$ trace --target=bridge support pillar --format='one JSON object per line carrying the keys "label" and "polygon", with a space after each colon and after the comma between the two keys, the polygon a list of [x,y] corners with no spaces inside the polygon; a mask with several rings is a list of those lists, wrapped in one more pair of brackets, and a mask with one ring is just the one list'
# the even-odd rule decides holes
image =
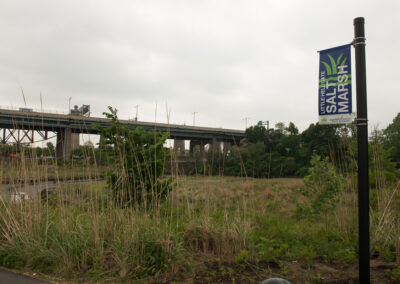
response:
{"label": "bridge support pillar", "polygon": [[70,160],[71,156],[72,144],[72,133],[70,128],[63,128],[65,129],[61,129],[57,132],[56,153],[57,158],[63,158],[67,160]]}
{"label": "bridge support pillar", "polygon": [[205,154],[204,147],[206,144],[204,141],[200,140],[191,140],[190,143],[190,156],[193,157],[194,157],[196,152],[199,152],[200,154],[200,158],[203,159],[205,158]]}
{"label": "bridge support pillar", "polygon": [[185,140],[179,140],[175,139],[174,142],[174,152],[176,156],[180,156],[185,155]]}
{"label": "bridge support pillar", "polygon": [[71,133],[71,150],[78,148],[80,145],[79,136],[81,135],[78,133]]}
{"label": "bridge support pillar", "polygon": [[221,152],[221,146],[222,142],[217,141],[216,137],[215,139],[214,137],[211,142],[209,144],[209,151],[216,152]]}
{"label": "bridge support pillar", "polygon": [[223,142],[223,153],[226,154],[230,153],[232,148],[232,146],[231,142]]}

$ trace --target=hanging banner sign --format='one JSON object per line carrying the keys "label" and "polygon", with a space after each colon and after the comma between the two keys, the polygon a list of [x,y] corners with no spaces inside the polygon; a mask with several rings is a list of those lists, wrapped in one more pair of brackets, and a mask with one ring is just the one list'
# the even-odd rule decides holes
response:
{"label": "hanging banner sign", "polygon": [[319,118],[319,124],[346,124],[354,122],[355,115],[352,111],[352,99],[351,82],[352,78],[351,71],[351,44],[320,51],[319,82],[319,94],[318,98]]}

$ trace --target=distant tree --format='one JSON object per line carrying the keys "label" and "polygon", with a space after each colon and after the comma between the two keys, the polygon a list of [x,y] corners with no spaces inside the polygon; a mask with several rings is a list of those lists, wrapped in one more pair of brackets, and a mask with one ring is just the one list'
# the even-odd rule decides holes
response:
{"label": "distant tree", "polygon": [[299,130],[298,129],[293,122],[290,122],[288,126],[288,127],[285,128],[286,132],[287,132],[291,135],[297,135],[299,134]]}
{"label": "distant tree", "polygon": [[0,144],[0,153],[3,155],[7,156],[8,154],[15,153],[17,151],[17,147],[9,144]]}
{"label": "distant tree", "polygon": [[291,121],[287,127],[281,122],[276,124],[276,129],[267,129],[263,126],[255,126],[251,127],[246,130],[246,138],[241,141],[239,149],[241,156],[241,160],[248,175],[256,177],[271,177],[294,176],[301,166],[298,161],[298,155],[300,147],[300,137],[298,129]]}
{"label": "distant tree", "polygon": [[35,153],[37,157],[38,157],[42,156],[43,152],[43,149],[40,147],[36,147],[35,149]]}
{"label": "distant tree", "polygon": [[242,146],[242,157],[244,161],[246,169],[247,174],[254,177],[263,177],[267,176],[268,171],[267,170],[267,156],[265,151],[265,147],[264,143],[260,141],[256,143],[250,143]]}
{"label": "distant tree", "polygon": [[267,134],[267,129],[263,126],[255,125],[257,126],[252,126],[246,129],[245,134],[246,137],[248,141],[252,143],[263,142],[265,141]]}
{"label": "distant tree", "polygon": [[298,134],[298,129],[291,121],[289,125],[289,126],[284,128],[283,131],[284,134],[280,136],[280,140],[278,144],[279,151],[282,155],[295,157],[299,149],[300,143],[300,137]]}
{"label": "distant tree", "polygon": [[224,175],[233,176],[246,176],[245,170],[243,166],[242,158],[240,152],[240,147],[236,145],[234,145],[231,150],[230,156],[226,156],[224,163]]}
{"label": "distant tree", "polygon": [[55,148],[53,143],[51,142],[47,142],[46,144],[49,155],[55,156],[56,149]]}
{"label": "distant tree", "polygon": [[340,134],[338,130],[341,126],[333,125],[322,125],[318,124],[311,124],[308,129],[302,132],[301,137],[302,146],[306,148],[303,154],[310,158],[314,153],[322,157],[329,157],[332,151],[334,151],[340,140]]}
{"label": "distant tree", "polygon": [[278,151],[278,146],[280,142],[282,137],[283,137],[283,133],[281,131],[273,129],[268,129],[267,134],[265,138],[264,143],[266,147],[266,151],[267,153],[271,153],[277,151]]}
{"label": "distant tree", "polygon": [[276,131],[277,131],[283,134],[285,130],[285,124],[283,122],[279,122],[275,124]]}
{"label": "distant tree", "polygon": [[395,162],[397,167],[399,168],[400,166],[400,113],[398,113],[391,124],[389,124],[387,128],[383,130],[384,140],[384,148],[390,151],[390,156],[393,162]]}

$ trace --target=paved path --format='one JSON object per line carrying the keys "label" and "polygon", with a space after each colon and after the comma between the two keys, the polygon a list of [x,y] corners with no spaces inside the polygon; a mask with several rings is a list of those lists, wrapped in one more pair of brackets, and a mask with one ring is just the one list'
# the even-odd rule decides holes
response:
{"label": "paved path", "polygon": [[22,197],[21,193],[26,194],[25,198],[31,199],[37,196],[44,190],[48,190],[52,192],[61,186],[69,185],[88,184],[96,182],[102,182],[106,180],[102,178],[100,179],[77,179],[54,181],[56,180],[40,181],[42,182],[33,183],[33,181],[18,181],[14,183],[0,183],[0,196],[5,198],[7,200],[21,201]]}
{"label": "paved path", "polygon": [[32,278],[31,277],[5,270],[0,268],[0,284],[45,284],[49,284],[51,283],[45,281]]}

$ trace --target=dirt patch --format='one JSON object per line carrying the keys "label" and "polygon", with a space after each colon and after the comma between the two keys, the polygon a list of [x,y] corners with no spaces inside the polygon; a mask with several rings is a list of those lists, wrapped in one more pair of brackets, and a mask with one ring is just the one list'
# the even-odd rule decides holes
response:
{"label": "dirt patch", "polygon": [[[338,284],[359,284],[358,279],[358,265],[353,265],[347,266],[318,262],[311,265],[295,262],[287,263],[289,262],[250,262],[243,264],[239,264],[232,262],[211,261],[205,262],[203,267],[195,272],[195,277],[189,281],[193,283],[259,283],[263,280],[269,278],[278,277],[286,279],[292,283],[315,283]],[[392,278],[391,268],[395,265],[375,265],[373,261],[371,264],[371,283],[382,284],[389,284],[400,283],[400,281]]]}

